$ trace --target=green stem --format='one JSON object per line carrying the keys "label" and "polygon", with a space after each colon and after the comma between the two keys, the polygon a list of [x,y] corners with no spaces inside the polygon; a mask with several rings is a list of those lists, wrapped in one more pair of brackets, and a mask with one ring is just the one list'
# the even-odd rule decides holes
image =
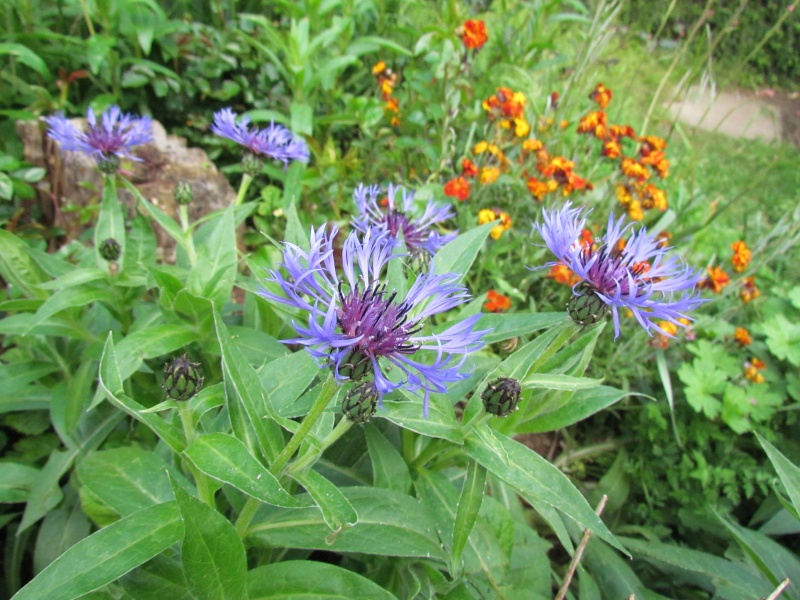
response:
{"label": "green stem", "polygon": [[338,389],[338,384],[335,378],[331,374],[325,383],[318,397],[310,409],[298,430],[290,440],[272,464],[270,470],[275,477],[280,477],[285,466],[300,446],[306,437],[323,413],[331,399],[335,394]]}
{"label": "green stem", "polygon": [[[208,478],[189,461],[187,459],[187,463],[197,486],[200,499],[211,507],[215,506],[214,494],[210,485]],[[186,402],[180,402],[178,409],[186,440],[187,446],[197,439],[197,435],[190,410]]]}
{"label": "green stem", "polygon": [[248,189],[253,180],[253,177],[245,173],[243,175],[234,205],[239,207],[243,202]]}
{"label": "green stem", "polygon": [[[270,470],[277,479],[281,476],[286,465],[320,417],[338,388],[338,384],[332,374],[325,383],[318,397],[304,419],[300,427],[272,464]],[[247,534],[250,524],[260,505],[260,500],[250,497],[246,502],[235,523],[235,528],[240,538],[244,539]],[[309,466],[305,463],[313,463],[318,457],[315,452],[311,452],[291,466],[295,472]],[[340,423],[338,427],[325,439],[324,448],[331,444],[348,429],[350,425],[344,426]]]}
{"label": "green stem", "polygon": [[191,236],[188,214],[188,207],[185,205],[180,205],[178,210],[181,228],[185,237],[185,246],[190,264],[192,267],[196,264],[197,258],[192,235]]}
{"label": "green stem", "polygon": [[289,466],[288,471],[294,474],[303,472],[317,461],[327,448],[337,441],[341,437],[352,427],[353,422],[345,418],[342,418],[332,432],[320,442],[320,448],[316,448],[300,457]]}

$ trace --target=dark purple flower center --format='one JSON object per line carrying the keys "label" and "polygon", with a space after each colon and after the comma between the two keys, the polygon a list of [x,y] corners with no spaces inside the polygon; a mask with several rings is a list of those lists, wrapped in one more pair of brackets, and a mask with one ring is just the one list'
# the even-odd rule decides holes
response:
{"label": "dark purple flower center", "polygon": [[632,257],[623,251],[612,254],[585,244],[578,255],[578,260],[585,266],[595,257],[595,261],[587,271],[587,282],[597,291],[604,295],[615,295],[618,289],[624,296],[629,296],[633,287],[637,296],[643,294],[649,285],[648,280],[641,278],[649,266],[646,261],[633,263]]}
{"label": "dark purple flower center", "polygon": [[427,240],[428,234],[424,229],[419,227],[402,212],[397,210],[392,210],[386,214],[385,219],[386,226],[393,237],[397,237],[398,232],[402,232],[404,242],[408,248],[418,247],[424,244]]}
{"label": "dark purple flower center", "polygon": [[125,136],[128,131],[121,131],[118,127],[114,127],[112,131],[108,131],[100,127],[92,127],[86,135],[87,141],[89,145],[107,155],[114,154],[125,146]]}
{"label": "dark purple flower center", "polygon": [[339,286],[339,294],[341,305],[337,312],[338,325],[342,333],[349,338],[362,337],[352,348],[367,357],[374,357],[395,354],[413,354],[419,349],[419,345],[409,341],[410,337],[422,329],[420,321],[409,320],[408,314],[412,306],[408,302],[394,303],[397,292],[393,292],[387,296],[385,283],[378,282],[362,290],[358,284],[346,295]]}

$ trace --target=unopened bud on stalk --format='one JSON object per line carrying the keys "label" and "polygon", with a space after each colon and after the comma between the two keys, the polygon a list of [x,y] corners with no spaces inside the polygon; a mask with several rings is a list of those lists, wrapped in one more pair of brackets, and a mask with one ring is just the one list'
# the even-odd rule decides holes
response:
{"label": "unopened bud on stalk", "polygon": [[568,302],[566,308],[571,319],[578,324],[582,326],[587,326],[601,321],[609,311],[609,307],[603,301],[589,286],[579,285],[575,291],[577,295],[573,295]]}
{"label": "unopened bud on stalk", "polygon": [[109,262],[114,262],[118,260],[121,254],[121,245],[113,238],[108,238],[101,242],[99,249],[100,256],[105,260]]}
{"label": "unopened bud on stalk", "polygon": [[162,386],[169,398],[178,401],[184,401],[188,400],[200,391],[204,382],[204,378],[201,374],[199,362],[193,362],[188,359],[187,355],[183,355],[165,364],[164,369],[165,380]]}
{"label": "unopened bud on stalk", "polygon": [[180,205],[184,206],[190,204],[193,199],[193,190],[190,183],[185,180],[181,180],[175,187],[173,193],[175,201]]}
{"label": "unopened bud on stalk", "polygon": [[242,159],[242,165],[244,173],[250,177],[254,178],[261,174],[264,163],[263,158],[251,152],[246,152]]}
{"label": "unopened bud on stalk", "polygon": [[97,159],[98,166],[101,172],[107,175],[113,175],[119,170],[120,162],[120,158],[116,154],[110,153],[103,153],[101,157]]}
{"label": "unopened bud on stalk", "polygon": [[511,378],[503,378],[501,377],[487,384],[481,396],[486,411],[491,414],[501,417],[507,416],[516,410],[520,399],[521,387],[518,380]]}
{"label": "unopened bud on stalk", "polygon": [[372,372],[372,364],[370,358],[358,350],[354,348],[339,366],[339,375],[343,376],[353,381],[357,381],[361,379],[370,372]]}
{"label": "unopened bud on stalk", "polygon": [[342,402],[342,411],[345,417],[352,422],[357,423],[364,423],[370,420],[376,409],[379,396],[378,392],[373,382],[365,382],[356,385],[349,391]]}

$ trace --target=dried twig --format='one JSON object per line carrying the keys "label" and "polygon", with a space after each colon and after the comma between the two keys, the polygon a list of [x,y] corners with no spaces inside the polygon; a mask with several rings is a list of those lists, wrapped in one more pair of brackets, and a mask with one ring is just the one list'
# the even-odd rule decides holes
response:
{"label": "dried twig", "polygon": [[[555,600],[563,600],[566,596],[567,591],[576,571],[585,549],[592,534],[591,530],[587,528],[584,533],[570,563],[566,574]],[[595,511],[598,516],[602,513],[608,499],[607,495],[603,495]]]}
{"label": "dried twig", "polygon": [[786,577],[778,586],[765,600],[776,600],[780,595],[790,584],[790,580]]}

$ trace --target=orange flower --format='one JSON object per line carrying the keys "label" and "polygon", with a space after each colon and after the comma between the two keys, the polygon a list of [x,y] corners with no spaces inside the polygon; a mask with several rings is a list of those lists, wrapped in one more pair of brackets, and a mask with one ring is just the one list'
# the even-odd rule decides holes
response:
{"label": "orange flower", "polygon": [[594,135],[599,139],[605,139],[607,135],[606,118],[606,113],[602,111],[592,111],[580,120],[577,130],[578,133],[589,133]]}
{"label": "orange flower", "polygon": [[667,209],[667,201],[665,192],[652,184],[647,184],[642,192],[642,208],[647,209],[656,208],[662,212]]}
{"label": "orange flower", "polygon": [[522,138],[526,136],[530,133],[530,125],[527,120],[523,117],[518,117],[513,119],[515,137]]}
{"label": "orange flower", "polygon": [[372,74],[376,76],[386,71],[387,67],[386,63],[385,62],[381,60],[373,66],[372,70]]}
{"label": "orange flower", "polygon": [[482,106],[489,114],[490,119],[494,119],[501,116],[511,119],[522,117],[527,98],[520,92],[515,92],[506,87],[497,88],[497,93],[491,96],[482,102]]}
{"label": "orange flower", "polygon": [[484,21],[478,20],[468,20],[457,30],[457,34],[460,35],[465,47],[469,50],[480,50],[488,40],[488,35]]}
{"label": "orange flower", "polygon": [[609,132],[610,136],[615,138],[624,137],[628,137],[632,139],[636,138],[633,128],[629,125],[611,125],[609,128]]}
{"label": "orange flower", "polygon": [[598,83],[595,88],[589,96],[589,98],[595,102],[601,109],[605,109],[611,101],[613,95],[611,90],[605,87],[602,83]]}
{"label": "orange flower", "polygon": [[497,292],[494,290],[489,290],[487,293],[487,300],[484,306],[486,310],[493,313],[502,312],[509,310],[511,306],[511,302],[509,297]]}
{"label": "orange flower", "polygon": [[495,182],[499,176],[500,172],[499,168],[494,166],[486,166],[481,169],[479,180],[481,184],[487,185]]}
{"label": "orange flower", "polygon": [[558,283],[566,285],[573,286],[581,280],[579,276],[574,273],[568,266],[562,263],[557,264],[552,266],[549,271],[546,277],[552,279]]}
{"label": "orange flower", "polygon": [[467,158],[463,158],[461,162],[462,174],[466,177],[475,177],[478,173],[478,169],[474,162]]}
{"label": "orange flower", "polygon": [[542,201],[543,199],[550,190],[548,184],[545,182],[541,181],[534,177],[529,177],[526,184],[530,192],[538,201]]}
{"label": "orange flower", "polygon": [[644,218],[644,213],[641,202],[637,200],[632,200],[627,206],[627,213],[630,219],[638,222]]}
{"label": "orange flower", "polygon": [[602,150],[602,154],[610,159],[614,159],[619,158],[622,153],[621,143],[615,138],[611,138],[604,142]]}
{"label": "orange flower", "polygon": [[734,338],[741,348],[742,347],[749,346],[752,342],[750,334],[748,330],[739,326],[735,331]]}
{"label": "orange flower", "polygon": [[479,155],[487,151],[488,147],[488,142],[484,141],[479,142],[474,145],[472,150],[475,155]]}
{"label": "orange flower", "polygon": [[534,152],[539,150],[543,148],[543,144],[540,140],[533,138],[529,138],[531,139],[526,139],[523,143],[522,147],[524,151],[529,152]]}
{"label": "orange flower", "polygon": [[755,276],[745,277],[742,283],[742,287],[740,291],[740,299],[746,304],[759,297],[760,295],[760,291],[755,284]]}
{"label": "orange flower", "polygon": [[594,243],[594,239],[592,231],[587,228],[583,228],[580,235],[581,243],[585,247],[591,248]]}
{"label": "orange flower", "polygon": [[455,197],[460,201],[466,200],[469,196],[471,189],[470,183],[462,176],[458,176],[447,182],[444,186],[444,195],[451,197]]}
{"label": "orange flower", "polygon": [[634,179],[638,181],[644,181],[650,177],[650,172],[641,164],[634,159],[629,157],[626,157],[621,160],[620,168],[625,175],[631,179]]}
{"label": "orange flower", "polygon": [[391,97],[387,99],[384,109],[389,112],[399,112],[399,102],[396,97]]}
{"label": "orange flower", "polygon": [[764,376],[759,371],[766,369],[766,364],[758,358],[753,357],[744,363],[744,377],[750,381],[757,384],[765,382]]}
{"label": "orange flower", "polygon": [[698,283],[697,287],[701,289],[708,289],[716,293],[720,293],[725,286],[729,285],[730,281],[729,276],[720,267],[707,267],[708,278],[702,280]]}
{"label": "orange flower", "polygon": [[667,147],[666,141],[664,139],[657,136],[646,136],[639,138],[641,145],[639,151],[642,157],[647,157],[651,152],[662,151]]}
{"label": "orange flower", "polygon": [[500,223],[491,229],[490,235],[493,239],[498,240],[506,230],[510,229],[512,225],[512,220],[508,214],[498,209],[483,209],[479,211],[478,218],[478,223],[479,225],[492,222],[499,219]]}
{"label": "orange flower", "polygon": [[662,330],[656,332],[653,338],[649,342],[651,346],[662,349],[666,349],[668,347],[670,339],[674,338],[678,330],[677,325],[671,322],[662,320],[657,323],[658,327]]}
{"label": "orange flower", "polygon": [[744,241],[735,241],[731,247],[734,253],[731,260],[735,272],[743,272],[748,265],[751,259],[751,252]]}
{"label": "orange flower", "polygon": [[656,238],[658,243],[658,248],[666,248],[669,246],[670,240],[672,236],[669,232],[665,231],[660,231]]}

